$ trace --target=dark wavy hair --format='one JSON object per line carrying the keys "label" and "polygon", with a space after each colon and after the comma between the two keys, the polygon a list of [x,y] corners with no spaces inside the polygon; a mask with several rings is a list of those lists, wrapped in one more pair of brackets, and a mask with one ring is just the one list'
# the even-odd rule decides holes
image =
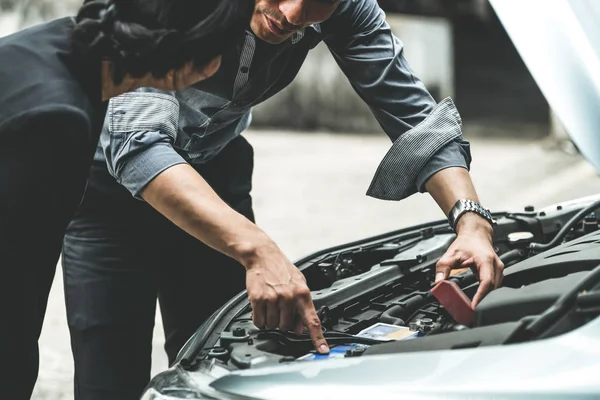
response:
{"label": "dark wavy hair", "polygon": [[119,84],[127,73],[136,78],[150,73],[157,78],[163,78],[169,70],[181,68],[185,63],[192,61],[196,68],[200,69],[240,38],[248,27],[255,0],[86,0],[76,16],[76,25],[72,33],[72,43],[76,52],[87,61],[96,62],[102,59],[109,59],[113,62],[115,73],[114,77],[115,83]]}

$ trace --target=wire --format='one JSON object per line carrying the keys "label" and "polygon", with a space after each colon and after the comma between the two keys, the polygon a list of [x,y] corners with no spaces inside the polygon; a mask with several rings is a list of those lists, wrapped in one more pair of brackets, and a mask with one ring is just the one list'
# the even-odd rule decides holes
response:
{"label": "wire", "polygon": [[574,217],[572,217],[556,235],[549,243],[544,244],[536,243],[532,243],[529,245],[529,249],[538,252],[547,250],[552,248],[556,246],[561,243],[573,227],[583,219],[584,217],[600,208],[600,200],[597,200],[577,213]]}

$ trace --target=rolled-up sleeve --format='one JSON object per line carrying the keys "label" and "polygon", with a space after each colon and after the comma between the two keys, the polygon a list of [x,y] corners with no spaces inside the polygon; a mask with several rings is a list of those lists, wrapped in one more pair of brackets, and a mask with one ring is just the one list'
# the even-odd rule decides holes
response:
{"label": "rolled-up sleeve", "polygon": [[468,141],[462,139],[458,139],[450,142],[443,147],[431,157],[420,171],[417,177],[416,183],[418,191],[424,193],[426,190],[425,186],[427,182],[433,175],[442,170],[453,167],[459,167],[469,170],[471,161],[470,145]]}
{"label": "rolled-up sleeve", "polygon": [[141,200],[141,192],[157,175],[172,166],[186,162],[175,150],[173,146],[178,132],[179,102],[170,94],[159,92],[138,91],[124,94],[110,100],[105,124],[100,138],[100,142],[106,161],[109,173],[135,197]]}
{"label": "rolled-up sleeve", "polygon": [[392,32],[383,12],[375,0],[358,0],[341,3],[335,15],[320,26],[323,38],[338,64],[349,80],[354,89],[370,108],[383,129],[394,143],[380,164],[366,195],[387,200],[400,200],[424,188],[424,182],[434,173],[442,169],[453,166],[469,167],[470,158],[464,150],[465,142],[462,137],[462,121],[453,101],[448,98],[437,104],[420,80],[415,75],[404,56],[403,44]]}

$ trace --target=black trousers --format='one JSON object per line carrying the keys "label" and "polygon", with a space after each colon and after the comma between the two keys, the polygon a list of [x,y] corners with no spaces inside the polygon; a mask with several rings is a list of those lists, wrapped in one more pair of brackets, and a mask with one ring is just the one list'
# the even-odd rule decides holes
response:
{"label": "black trousers", "polygon": [[[68,321],[75,364],[75,399],[137,400],[150,379],[152,338],[157,298],[159,302],[165,330],[165,349],[171,364],[179,350],[203,321],[227,300],[245,288],[245,270],[237,262],[203,244],[177,227],[144,202],[135,199],[109,175],[103,166],[94,166],[82,206],[69,228],[63,244],[63,262]],[[250,193],[253,164],[253,149],[243,137],[235,138],[216,158],[196,168],[225,202],[252,221],[253,215]]]}
{"label": "black trousers", "polygon": [[48,126],[38,126],[33,121],[24,131],[1,131],[0,158],[0,397],[8,399],[29,399],[37,377],[39,360],[38,343],[50,290],[59,256],[64,232],[82,197],[91,160],[89,138],[50,131]]}

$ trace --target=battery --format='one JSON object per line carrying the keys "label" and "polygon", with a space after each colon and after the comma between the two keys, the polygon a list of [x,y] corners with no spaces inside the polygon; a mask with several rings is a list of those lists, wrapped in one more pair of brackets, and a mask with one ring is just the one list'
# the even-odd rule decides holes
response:
{"label": "battery", "polygon": [[297,361],[307,361],[320,360],[337,359],[341,359],[345,357],[348,352],[365,349],[370,346],[359,344],[349,344],[347,345],[340,345],[331,347],[329,354],[320,354],[313,352],[307,354],[297,359]]}
{"label": "battery", "polygon": [[408,327],[382,323],[377,323],[359,332],[356,336],[370,338],[380,340],[386,340],[390,341],[395,340],[403,340],[412,339],[418,336],[418,331],[412,330]]}
{"label": "battery", "polygon": [[[383,341],[405,340],[415,338],[419,336],[419,332],[406,327],[393,325],[384,323],[377,323],[361,331],[355,336]],[[338,359],[345,358],[350,354],[363,351],[370,347],[369,345],[351,343],[347,345],[340,345],[331,347],[329,354],[320,354],[312,352],[298,358],[297,361],[306,361],[319,360]]]}

